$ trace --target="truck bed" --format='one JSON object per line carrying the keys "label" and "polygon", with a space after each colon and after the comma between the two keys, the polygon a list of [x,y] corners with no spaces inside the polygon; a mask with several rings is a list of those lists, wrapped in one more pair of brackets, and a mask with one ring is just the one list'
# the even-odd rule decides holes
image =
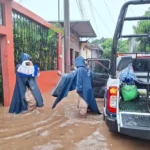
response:
{"label": "truck bed", "polygon": [[135,112],[148,113],[147,102],[147,96],[145,95],[140,95],[139,97],[131,101],[129,101],[125,102],[122,98],[120,99],[119,108],[120,111],[131,112]]}

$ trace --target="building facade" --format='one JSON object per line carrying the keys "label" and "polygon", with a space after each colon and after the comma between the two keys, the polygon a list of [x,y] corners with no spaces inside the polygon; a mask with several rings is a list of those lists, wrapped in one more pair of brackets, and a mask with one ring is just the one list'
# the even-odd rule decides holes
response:
{"label": "building facade", "polygon": [[87,42],[82,42],[80,43],[81,47],[81,57],[82,55],[84,59],[91,58],[92,58],[92,50],[87,47]]}
{"label": "building facade", "polygon": [[103,52],[102,48],[98,47],[100,46],[93,44],[88,43],[90,42],[80,42],[81,48],[81,54],[85,59],[90,58],[100,58],[102,56]]}
{"label": "building facade", "polygon": [[[66,51],[65,55],[67,55],[64,57],[64,42],[63,42],[62,43],[62,49],[63,55],[62,53],[63,58],[62,56],[63,62],[63,73],[64,71],[66,67],[66,66],[71,68],[71,64],[72,65],[74,61],[77,56],[82,55],[80,56],[84,55],[83,50],[82,52],[83,47],[81,43],[82,43],[83,40],[87,41],[89,38],[96,37],[95,31],[93,29],[91,25],[90,21],[70,21],[70,49]],[[64,22],[62,21],[60,21],[61,26],[64,28]],[[58,23],[57,21],[48,21],[53,24]],[[87,53],[87,54],[89,57],[91,53],[90,51],[90,49]],[[65,64],[64,58],[66,59],[67,59],[67,64]],[[64,39],[62,36],[63,41],[65,40]]]}

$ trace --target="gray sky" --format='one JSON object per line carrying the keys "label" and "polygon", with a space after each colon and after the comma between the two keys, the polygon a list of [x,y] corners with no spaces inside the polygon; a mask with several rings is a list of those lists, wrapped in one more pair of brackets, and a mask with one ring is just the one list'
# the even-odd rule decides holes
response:
{"label": "gray sky", "polygon": [[[117,20],[121,7],[126,0],[91,0],[92,3],[95,8],[95,11],[93,8],[93,16],[90,6],[92,5],[89,5],[88,0],[82,0],[83,6],[84,14],[86,14],[85,20],[90,20],[91,23],[98,37],[98,38],[105,37],[112,37],[115,29],[115,27]],[[20,4],[37,14],[42,17],[46,20],[50,21],[57,20],[58,18],[58,1],[56,0],[22,0]],[[79,11],[78,6],[76,2],[76,0],[70,0],[70,19],[73,20],[83,20]],[[134,7],[136,6],[131,7],[128,11],[127,16],[132,16],[137,15],[135,16],[140,16],[144,14],[145,10],[147,10],[150,5],[144,5],[146,6],[142,6]],[[132,25],[136,25],[136,21],[131,23],[126,23],[124,27],[123,33],[125,34],[129,34],[133,33],[132,29]],[[61,20],[63,20],[63,0],[60,0],[61,6],[60,4]],[[15,0],[18,2],[21,0]],[[109,8],[109,12],[108,10],[107,8]],[[93,18],[95,18],[95,22],[94,20]]]}

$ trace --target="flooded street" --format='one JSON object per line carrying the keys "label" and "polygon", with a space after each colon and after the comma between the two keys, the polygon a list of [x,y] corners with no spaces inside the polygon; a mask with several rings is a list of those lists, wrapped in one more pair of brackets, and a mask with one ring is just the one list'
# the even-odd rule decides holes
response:
{"label": "flooded street", "polygon": [[[102,116],[89,114],[86,119],[82,119],[78,117],[78,111],[76,107],[76,98],[74,93],[71,93],[68,97],[64,102],[59,104],[55,110],[50,109],[55,98],[50,97],[50,93],[42,95],[44,99],[45,103],[44,108],[38,110],[30,114],[26,114],[14,115],[8,114],[8,108],[0,107],[0,150],[128,150],[126,149],[133,150],[150,150],[150,143],[147,141],[135,139],[130,137],[121,135],[115,134],[110,133],[102,120]],[[99,100],[98,103],[102,108],[103,101]]]}

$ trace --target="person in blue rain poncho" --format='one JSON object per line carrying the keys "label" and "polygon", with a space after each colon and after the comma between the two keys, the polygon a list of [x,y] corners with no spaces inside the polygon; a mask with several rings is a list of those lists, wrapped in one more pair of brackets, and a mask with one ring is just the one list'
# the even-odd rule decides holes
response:
{"label": "person in blue rain poncho", "polygon": [[32,57],[29,55],[25,53],[22,53],[20,56],[20,60],[18,65],[16,67],[16,82],[14,91],[11,103],[9,110],[9,113],[14,113],[18,114],[24,112],[30,112],[36,109],[36,107],[43,107],[43,100],[39,89],[36,81],[36,77],[39,76],[39,70],[38,66],[32,64],[31,59]]}
{"label": "person in blue rain poncho", "polygon": [[55,91],[58,90],[57,88],[59,88],[59,94],[57,96],[55,95],[57,97],[52,107],[53,108],[55,108],[58,103],[65,97],[67,96],[69,91],[76,90],[79,97],[78,106],[80,115],[85,116],[87,112],[88,108],[91,112],[98,114],[101,114],[99,110],[95,99],[93,94],[92,83],[92,72],[89,71],[89,69],[87,69],[85,61],[83,57],[81,56],[80,56],[75,59],[75,63],[76,69],[70,73],[68,74],[63,74],[61,79],[52,94],[54,96]]}

